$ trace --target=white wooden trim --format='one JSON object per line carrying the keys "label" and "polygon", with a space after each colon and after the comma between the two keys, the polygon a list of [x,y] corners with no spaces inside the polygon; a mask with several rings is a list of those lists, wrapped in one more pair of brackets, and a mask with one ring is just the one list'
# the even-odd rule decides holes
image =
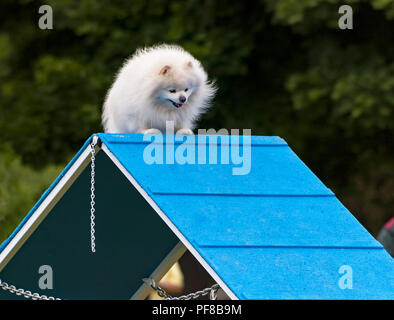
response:
{"label": "white wooden trim", "polygon": [[[52,209],[78,177],[89,163],[90,161],[90,144],[75,161],[56,185],[50,192],[31,216],[6,246],[0,254],[0,271],[3,269],[38,226],[49,213]],[[100,150],[96,145],[96,153]]]}
{"label": "white wooden trim", "polygon": [[192,254],[197,260],[206,270],[210,275],[219,285],[232,300],[237,300],[239,299],[228,287],[212,268],[201,256],[198,252],[193,246],[183,235],[147,193],[139,184],[134,178],[125,168],[103,142],[101,147],[103,151],[107,154],[114,163],[138,191],[157,213],[167,225],[175,234],[185,246]]}
{"label": "white wooden trim", "polygon": [[[48,214],[90,162],[90,144],[85,149],[56,185],[50,192],[31,216],[6,246],[0,254],[0,273],[7,264]],[[200,255],[198,252],[169,219],[153,200],[112,153],[103,142],[101,148],[110,158],[137,190],[151,206],[197,260],[220,286],[231,299],[238,300],[238,298],[228,287],[204,259]],[[165,269],[165,265],[171,261],[170,256],[175,257],[176,246],[157,268],[152,275],[157,278]],[[100,150],[96,145],[96,153]],[[132,297],[133,298],[137,294],[138,290]]]}
{"label": "white wooden trim", "polygon": [[[152,273],[149,277],[157,282],[155,283],[159,282],[168,271],[182,256],[186,252],[186,248],[182,242],[178,242],[178,243],[170,252],[167,256]],[[133,300],[144,300],[148,296],[152,289],[148,285],[143,282],[139,289],[136,291],[130,299]]]}

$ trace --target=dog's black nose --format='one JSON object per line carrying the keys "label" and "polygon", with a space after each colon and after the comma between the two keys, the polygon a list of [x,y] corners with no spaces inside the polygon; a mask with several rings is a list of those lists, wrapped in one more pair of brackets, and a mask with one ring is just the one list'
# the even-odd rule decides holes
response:
{"label": "dog's black nose", "polygon": [[186,101],[186,97],[182,95],[180,97],[179,95],[179,100],[182,104],[183,103]]}

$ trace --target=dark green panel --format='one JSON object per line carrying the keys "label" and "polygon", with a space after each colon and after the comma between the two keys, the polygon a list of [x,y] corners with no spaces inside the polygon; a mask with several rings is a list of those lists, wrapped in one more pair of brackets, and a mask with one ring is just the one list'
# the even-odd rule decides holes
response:
{"label": "dark green panel", "polygon": [[[178,239],[114,164],[104,152],[99,152],[96,159],[96,254],[90,252],[90,166],[88,166],[0,274],[1,279],[20,288],[64,299],[128,299],[140,287],[142,278],[148,276],[176,244]],[[40,265],[50,265],[53,270],[54,290],[40,290],[37,282],[41,276],[38,272]],[[17,297],[0,289],[0,299],[12,299]]]}

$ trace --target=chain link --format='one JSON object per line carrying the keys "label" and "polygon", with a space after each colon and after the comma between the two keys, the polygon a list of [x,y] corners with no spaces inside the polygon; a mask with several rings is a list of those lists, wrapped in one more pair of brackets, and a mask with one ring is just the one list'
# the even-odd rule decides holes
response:
{"label": "chain link", "polygon": [[[154,280],[149,278],[144,278],[143,281],[155,290],[159,296],[164,298],[167,300],[193,300],[203,296],[210,295],[210,300],[217,300],[217,292],[220,287],[217,283],[212,286],[196,292],[181,296],[177,297],[173,297],[167,294],[165,290],[158,286],[156,284]],[[3,290],[8,291],[13,294],[34,300],[61,300],[61,299],[50,296],[43,295],[19,288],[18,290],[14,285],[9,285],[8,283],[4,282],[0,279],[0,286]]]}
{"label": "chain link", "polygon": [[91,252],[95,253],[96,252],[95,235],[95,185],[95,147],[97,143],[96,137],[94,137],[90,145],[91,159],[91,185],[90,192],[91,190],[90,199],[91,199],[90,206],[90,226],[91,232],[90,230],[91,236]]}
{"label": "chain link", "polygon": [[167,294],[165,290],[158,286],[156,284],[154,280],[150,278],[144,278],[143,281],[153,289],[154,289],[159,296],[166,299],[167,300],[193,300],[198,298],[202,296],[210,295],[210,300],[216,300],[217,298],[217,292],[220,287],[217,283],[212,286],[199,291],[185,295],[177,297],[173,297]]}
{"label": "chain link", "polygon": [[[144,278],[143,281],[157,292],[158,295],[168,300],[193,300],[203,296],[210,295],[210,300],[217,300],[217,292],[220,287],[217,283],[212,286],[196,292],[177,297],[173,297],[167,294],[165,290],[158,286],[157,287],[154,280],[150,278]],[[91,198],[90,207],[91,249],[94,254],[96,252],[95,237],[95,176],[95,148],[98,138],[94,136],[92,141],[90,144],[91,162],[91,177],[90,200]],[[22,289],[18,289],[13,285],[9,285],[0,279],[0,286],[2,289],[14,294],[35,300],[62,300],[51,296],[50,297]]]}
{"label": "chain link", "polygon": [[[90,192],[91,190],[90,199],[91,199],[90,206],[90,217],[91,239],[91,250],[93,253],[96,252],[95,245],[95,200],[94,202],[95,196],[95,147],[97,143],[98,139],[96,136],[94,136],[90,145],[91,159],[91,187]],[[22,289],[18,289],[13,285],[8,285],[8,283],[4,282],[0,279],[0,287],[4,290],[8,291],[19,296],[23,296],[26,298],[30,298],[34,300],[62,300],[57,298],[52,297],[48,297],[45,295],[40,295],[37,293],[33,293],[30,291]]]}
{"label": "chain link", "polygon": [[37,293],[33,293],[30,291],[22,289],[18,289],[13,285],[9,285],[8,283],[4,282],[0,279],[0,287],[4,290],[17,295],[17,296],[21,296],[35,300],[60,300],[62,299],[52,297],[52,296],[47,297],[46,295],[41,295]]}

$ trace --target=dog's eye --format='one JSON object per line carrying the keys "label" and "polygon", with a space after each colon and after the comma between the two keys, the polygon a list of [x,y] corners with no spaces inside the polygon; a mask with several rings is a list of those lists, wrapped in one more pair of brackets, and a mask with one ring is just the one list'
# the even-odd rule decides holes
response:
{"label": "dog's eye", "polygon": [[168,91],[171,93],[175,93],[177,91],[174,89],[169,89]]}
{"label": "dog's eye", "polygon": [[187,88],[186,87],[184,91],[186,92],[190,89]]}

